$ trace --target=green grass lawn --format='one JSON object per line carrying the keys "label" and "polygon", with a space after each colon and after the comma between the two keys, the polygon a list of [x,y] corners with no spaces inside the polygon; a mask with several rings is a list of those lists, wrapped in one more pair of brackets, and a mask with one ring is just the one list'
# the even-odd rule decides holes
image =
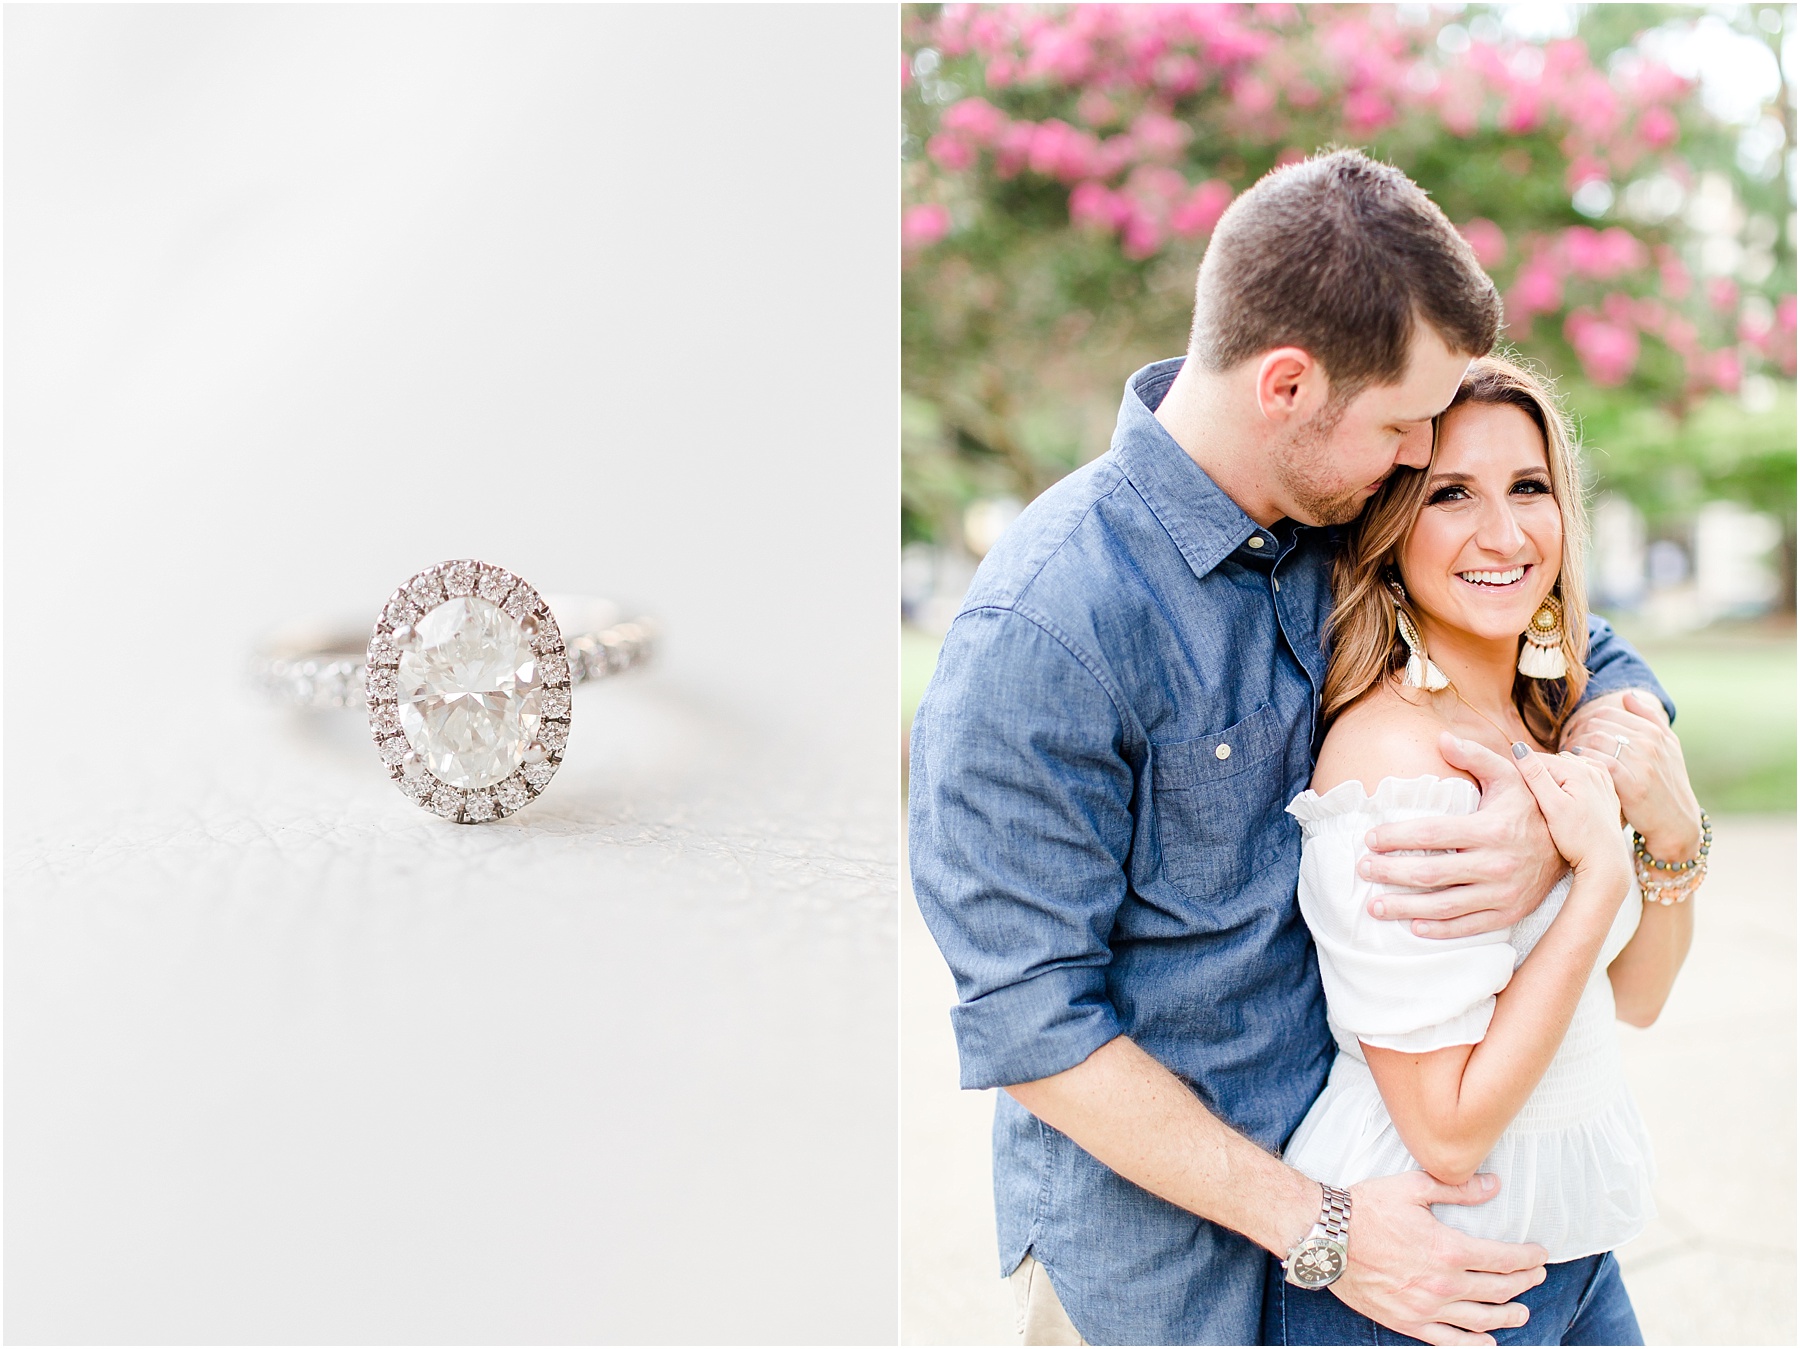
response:
{"label": "green grass lawn", "polygon": [[1710,813],[1794,811],[1796,803],[1796,654],[1792,638],[1723,636],[1701,633],[1675,644],[1646,640],[1639,647],[1678,706],[1677,726],[1695,792]]}
{"label": "green grass lawn", "polygon": [[[1794,811],[1796,803],[1796,651],[1791,633],[1711,630],[1674,641],[1630,634],[1678,705],[1677,724],[1691,778],[1700,801],[1712,813]],[[908,728],[935,665],[940,640],[915,628],[902,628],[902,726]]]}

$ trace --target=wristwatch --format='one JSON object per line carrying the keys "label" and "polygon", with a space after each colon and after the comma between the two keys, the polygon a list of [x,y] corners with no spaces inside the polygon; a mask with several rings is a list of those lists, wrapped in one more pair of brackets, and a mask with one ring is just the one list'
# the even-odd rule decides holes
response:
{"label": "wristwatch", "polygon": [[1320,1218],[1282,1262],[1286,1282],[1307,1289],[1320,1289],[1328,1286],[1341,1276],[1347,1266],[1347,1248],[1351,1201],[1347,1190],[1321,1184],[1323,1194]]}

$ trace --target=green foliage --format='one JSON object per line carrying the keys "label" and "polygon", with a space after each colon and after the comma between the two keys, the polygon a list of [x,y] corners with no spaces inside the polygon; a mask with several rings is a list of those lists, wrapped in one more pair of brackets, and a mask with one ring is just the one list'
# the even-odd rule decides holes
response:
{"label": "green foliage", "polygon": [[[903,38],[914,73],[903,94],[903,192],[910,228],[902,282],[905,538],[953,541],[966,502],[999,492],[1027,499],[1105,447],[1124,378],[1136,367],[1184,348],[1193,281],[1211,223],[1182,217],[1207,183],[1239,193],[1277,164],[1330,144],[1356,144],[1408,171],[1461,227],[1487,231],[1487,265],[1508,301],[1508,341],[1556,374],[1569,406],[1585,423],[1598,485],[1624,493],[1662,521],[1713,495],[1736,498],[1791,522],[1794,512],[1791,184],[1738,164],[1739,131],[1706,113],[1697,91],[1654,63],[1639,40],[1646,30],[1710,13],[1699,6],[1583,5],[1574,42],[1534,44],[1503,35],[1495,7],[1332,6],[904,7]],[[1761,230],[1770,263],[1757,280],[1712,287],[1692,210],[1627,210],[1627,197],[1664,178],[1689,206],[1708,181],[1729,183],[1745,241]],[[1734,396],[1740,373],[1774,388],[1773,408],[1748,414]],[[1598,177],[1615,197],[1597,216],[1575,209],[1572,188]],[[1794,145],[1792,95],[1786,84],[1773,110]],[[1747,9],[1729,13],[1739,31],[1774,46]],[[1629,261],[1594,263],[1599,230]],[[1049,129],[1077,144],[1067,154],[1041,153]],[[1532,269],[1553,298],[1525,301]],[[1158,140],[1139,118],[1180,133]],[[1581,340],[1598,330],[1613,346]],[[1194,78],[1169,73],[1184,60]]]}
{"label": "green foliage", "polygon": [[1680,418],[1665,408],[1647,405],[1612,391],[1588,391],[1582,430],[1591,469],[1599,483],[1635,502],[1654,526],[1690,515],[1698,501],[1728,498],[1775,514],[1792,526],[1795,516],[1796,468],[1795,442],[1796,398],[1793,384],[1781,385],[1769,409],[1749,413],[1736,398],[1714,397]]}

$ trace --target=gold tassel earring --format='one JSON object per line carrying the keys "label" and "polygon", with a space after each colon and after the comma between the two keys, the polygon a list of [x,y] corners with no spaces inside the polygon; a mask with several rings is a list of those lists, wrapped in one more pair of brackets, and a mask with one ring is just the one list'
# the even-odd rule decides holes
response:
{"label": "gold tassel earring", "polygon": [[1401,636],[1410,653],[1405,667],[1404,680],[1406,686],[1436,691],[1449,687],[1449,680],[1425,653],[1424,644],[1417,628],[1404,606],[1407,597],[1403,587],[1397,580],[1389,580],[1387,584],[1394,597],[1396,622]]}
{"label": "gold tassel earring", "polygon": [[1567,673],[1567,661],[1563,650],[1564,630],[1564,609],[1560,600],[1553,594],[1547,596],[1532,618],[1525,632],[1517,667],[1520,673],[1532,678],[1543,679],[1563,678]]}

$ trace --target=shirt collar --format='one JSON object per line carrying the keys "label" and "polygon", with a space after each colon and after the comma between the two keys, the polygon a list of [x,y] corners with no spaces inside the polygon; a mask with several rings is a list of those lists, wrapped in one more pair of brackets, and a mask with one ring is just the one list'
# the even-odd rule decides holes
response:
{"label": "shirt collar", "polygon": [[1197,577],[1205,578],[1218,564],[1257,535],[1263,538],[1263,547],[1272,556],[1282,544],[1271,530],[1262,529],[1205,473],[1156,420],[1154,412],[1172,384],[1185,358],[1174,358],[1147,365],[1128,379],[1111,447],[1116,460],[1170,536]]}

